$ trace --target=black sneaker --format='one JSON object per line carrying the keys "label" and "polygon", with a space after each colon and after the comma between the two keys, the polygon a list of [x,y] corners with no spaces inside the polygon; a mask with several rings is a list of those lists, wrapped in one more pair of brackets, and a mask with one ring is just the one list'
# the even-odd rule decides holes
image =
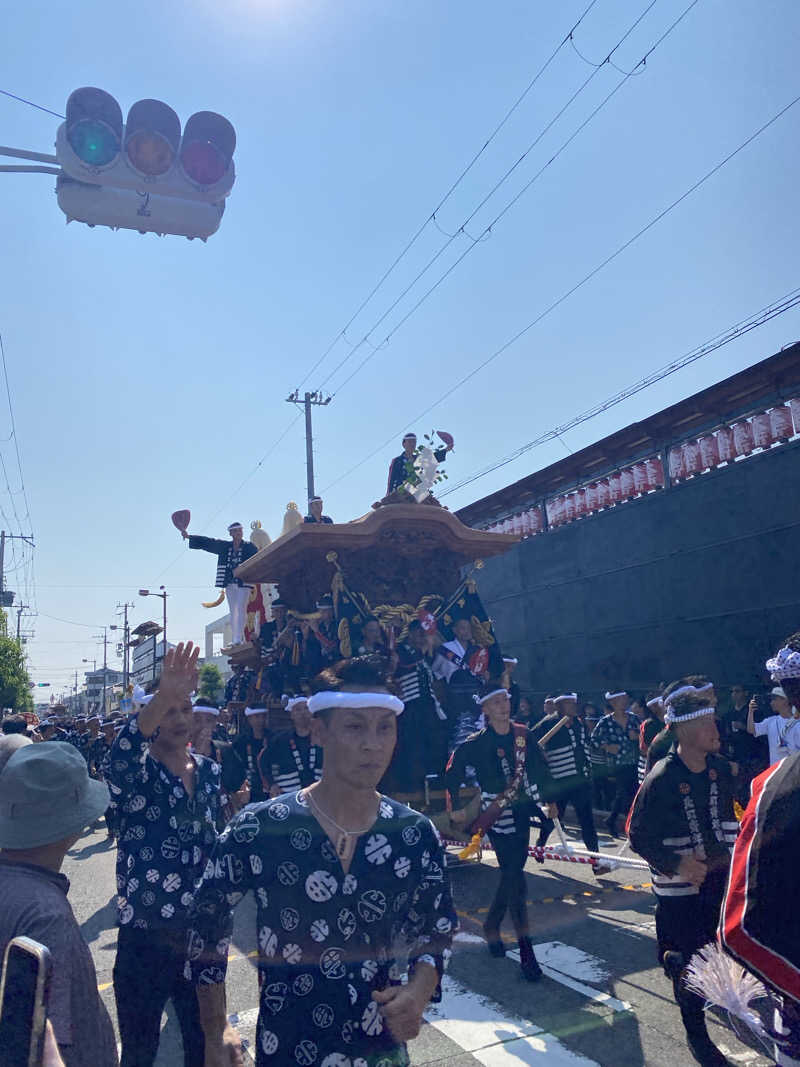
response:
{"label": "black sneaker", "polygon": [[484,935],[486,939],[488,950],[491,956],[495,958],[503,958],[506,954],[506,949],[498,930],[488,930],[484,925]]}
{"label": "black sneaker", "polygon": [[536,958],[530,938],[525,938],[519,939],[520,963],[522,974],[525,980],[532,982],[539,981],[543,976],[542,970]]}
{"label": "black sneaker", "polygon": [[673,950],[668,950],[663,953],[662,964],[666,976],[674,981],[679,977],[685,966],[685,960],[682,954]]}

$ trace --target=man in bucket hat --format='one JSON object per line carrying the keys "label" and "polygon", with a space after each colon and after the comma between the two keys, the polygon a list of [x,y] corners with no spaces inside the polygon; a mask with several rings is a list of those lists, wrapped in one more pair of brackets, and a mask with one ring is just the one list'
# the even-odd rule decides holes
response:
{"label": "man in bucket hat", "polygon": [[52,955],[53,971],[48,1013],[65,1067],[115,1067],[118,1061],[112,1023],[98,993],[96,970],[67,898],[70,882],[59,872],[66,854],[83,831],[102,815],[109,803],[109,792],[103,783],[90,779],[84,759],[74,747],[53,741],[21,747],[10,757],[0,776],[0,897],[0,956],[15,936],[27,936],[45,945]]}

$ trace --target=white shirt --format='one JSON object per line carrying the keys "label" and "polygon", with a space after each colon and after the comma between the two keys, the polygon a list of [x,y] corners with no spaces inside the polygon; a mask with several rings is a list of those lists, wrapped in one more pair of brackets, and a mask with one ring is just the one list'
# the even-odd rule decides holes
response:
{"label": "white shirt", "polygon": [[792,752],[800,751],[800,721],[793,717],[785,718],[778,715],[774,715],[754,724],[755,736],[759,737],[766,736],[768,741],[770,766],[777,763]]}
{"label": "white shirt", "polygon": [[[460,668],[451,660],[447,658],[440,653],[437,653],[432,666],[432,672],[435,678],[439,679],[443,679],[448,682],[453,674]],[[442,647],[454,652],[457,656],[463,660],[466,654],[466,649],[456,638],[454,640],[444,643]]]}

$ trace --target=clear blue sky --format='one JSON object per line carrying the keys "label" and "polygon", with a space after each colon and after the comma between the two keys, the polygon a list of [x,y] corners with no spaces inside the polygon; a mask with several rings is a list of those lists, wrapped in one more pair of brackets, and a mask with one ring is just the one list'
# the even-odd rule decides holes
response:
{"label": "clear blue sky", "polygon": [[[62,112],[69,91],[86,83],[108,88],[126,110],[138,97],[161,97],[182,116],[206,107],[227,115],[237,128],[237,179],[220,231],[206,243],[65,225],[48,176],[0,175],[0,315],[35,535],[36,637],[29,650],[36,679],[60,683],[95,650],[91,627],[113,622],[116,602],[135,599],[134,623],[158,615],[159,602],[136,597],[139,586],[167,584],[171,637],[201,638],[215,570],[212,558],[183,549],[168,516],[178,507],[192,508],[192,530],[223,536],[228,521],[257,519],[276,537],[288,500],[305,500],[302,421],[237,493],[233,492],[293,418],[286,399],[589,2],[544,3],[406,0],[392,4],[267,0],[58,4],[29,0],[4,13],[3,88]],[[382,490],[394,443],[341,482],[338,475],[404,428],[449,430],[457,437],[450,478],[462,477],[684,352],[799,284],[797,187],[800,105],[553,314],[418,425],[415,416],[799,93],[800,7],[792,0],[701,1],[533,187],[316,420],[317,481],[331,515],[342,521],[363,513]],[[567,45],[441,212],[441,229],[451,234],[593,69]],[[568,435],[574,449],[771,354],[800,335],[800,314],[792,312]],[[467,229],[476,236],[583,120],[621,76],[606,65]],[[598,0],[574,36],[582,55],[601,61],[646,6],[646,0]],[[432,225],[347,334],[360,339],[446,238]],[[51,152],[58,120],[0,96],[0,142]],[[689,2],[659,0],[614,57],[622,68],[631,69]],[[556,444],[529,455],[447,500],[457,507],[561,456]],[[415,289],[370,337],[377,344],[424,290]],[[349,349],[341,340],[308,384],[318,386]],[[428,284],[467,247],[463,236],[442,257]],[[364,348],[325,387],[334,390],[366,352]],[[0,444],[15,489],[13,443]],[[8,586],[24,591],[24,569],[8,574]],[[0,483],[0,504],[14,521],[5,485]]]}

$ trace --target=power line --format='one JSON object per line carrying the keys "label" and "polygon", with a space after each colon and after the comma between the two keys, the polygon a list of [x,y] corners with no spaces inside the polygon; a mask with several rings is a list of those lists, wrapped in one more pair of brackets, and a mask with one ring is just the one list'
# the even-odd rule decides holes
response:
{"label": "power line", "polygon": [[578,28],[598,1],[591,0],[578,19],[533,77],[520,95],[507,111],[480,148],[461,172],[426,218],[360,304],[343,327],[303,378],[298,388],[302,388],[328,356],[340,339],[344,339],[348,344],[346,336],[347,331],[359,315],[367,306],[411,249],[431,222],[435,222],[436,216],[526,98],[561,50],[572,38]]}
{"label": "power line", "polygon": [[[393,335],[406,322],[449,275],[478,244],[488,238],[493,228],[507,212],[593,118],[637,69],[644,66],[647,58],[672,31],[698,1],[694,0],[688,6],[630,73],[624,73],[621,81],[541,169],[477,237],[471,237],[466,228],[469,224],[497,191],[504,185],[542,139],[595,78],[601,67],[610,62],[611,58],[659,0],[652,0],[626,31],[599,66],[592,64],[592,71],[516,160],[505,172],[456,230],[434,254],[366,334],[323,380],[322,386],[326,385],[363,345],[368,345],[372,350],[338,388],[337,394],[355,377],[380,349],[386,346]],[[368,338],[382,323],[462,233],[472,242],[441,277],[423,295],[401,319],[378,345],[373,345]]]}
{"label": "power line", "polygon": [[8,91],[0,89],[0,94],[19,102],[23,103],[58,118],[63,119],[66,117],[65,116],[55,112],[50,109]]}
{"label": "power line", "polygon": [[[393,327],[379,345],[371,346],[372,350],[338,387],[336,395],[361,371],[377,352],[386,346],[394,335],[476,247],[480,243],[488,238],[496,226],[514,206],[610,101],[639,68],[644,69],[648,58],[679,24],[700,0],[691,0],[687,8],[679,15],[630,72],[623,72],[623,77],[578,126],[554,153],[505,206],[484,228],[480,235],[470,239],[471,243],[448,268],[419,298]],[[429,262],[423,270],[392,306],[391,311],[436,260],[444,250],[444,246]],[[466,232],[465,227],[492,194],[491,192],[467,220],[463,223],[458,232]],[[597,67],[572,99],[587,86],[597,72]],[[500,181],[492,192],[499,188],[515,168],[516,163]],[[610,57],[619,46],[620,41],[608,56]],[[570,100],[558,116],[569,106]],[[634,25],[641,21],[642,14]]]}
{"label": "power line", "polygon": [[514,461],[533,449],[551,440],[557,439],[564,433],[610,409],[693,363],[788,311],[800,304],[800,287],[743,320],[694,349],[615,394],[604,401],[573,417],[557,427],[547,431],[510,454],[447,488],[438,495],[445,497]]}
{"label": "power line", "polygon": [[[660,212],[540,313],[438,398],[410,421],[416,422],[432,411],[515,344],[539,323],[579,290],[711,178],[800,101],[800,94],[769,119]],[[394,433],[360,461],[324,488],[325,492],[349,476],[376,455],[401,433],[402,429]]]}

